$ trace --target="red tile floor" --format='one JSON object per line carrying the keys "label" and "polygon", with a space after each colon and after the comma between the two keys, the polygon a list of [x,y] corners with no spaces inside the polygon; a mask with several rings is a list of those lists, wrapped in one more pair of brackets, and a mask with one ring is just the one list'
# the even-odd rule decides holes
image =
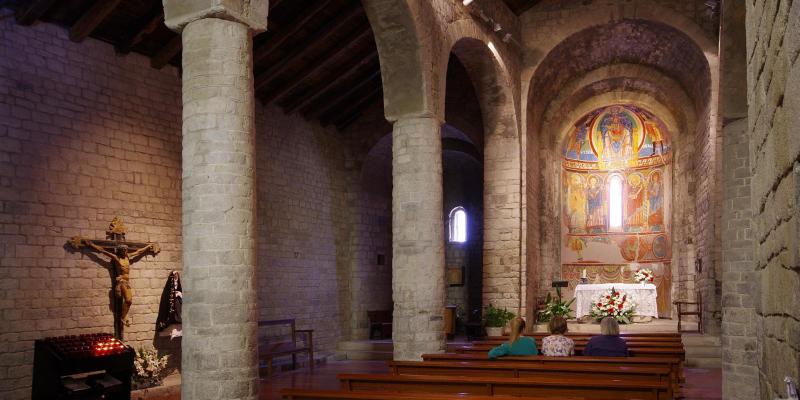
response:
{"label": "red tile floor", "polygon": [[[383,361],[337,361],[318,366],[313,373],[306,369],[278,373],[268,379],[264,377],[260,390],[260,399],[265,400],[270,399],[280,399],[279,393],[280,389],[289,387],[302,388],[328,389],[335,390],[340,387],[336,375],[344,373],[387,373],[388,369]],[[686,381],[683,390],[684,400],[712,400],[721,399],[721,369],[705,369],[687,368],[685,372]]]}

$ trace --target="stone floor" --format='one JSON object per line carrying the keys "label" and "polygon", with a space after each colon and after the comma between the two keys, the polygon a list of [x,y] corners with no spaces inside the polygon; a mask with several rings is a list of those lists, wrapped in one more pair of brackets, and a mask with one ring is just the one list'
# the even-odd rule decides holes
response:
{"label": "stone floor", "polygon": [[[333,361],[316,368],[313,373],[306,369],[301,369],[277,374],[269,379],[263,379],[260,391],[260,399],[265,400],[280,399],[279,391],[284,388],[307,388],[336,390],[340,387],[336,375],[346,373],[387,373],[388,369],[383,361]],[[687,368],[685,372],[686,378],[683,394],[685,400],[721,400],[721,369]],[[147,400],[178,400],[179,398],[175,393],[168,396],[148,397]]]}
{"label": "stone floor", "polygon": [[[319,367],[312,373],[305,369],[282,373],[262,381],[260,399],[280,399],[279,393],[280,389],[289,387],[302,388],[331,389],[335,390],[339,388],[337,375],[343,373],[387,373],[388,369],[383,361],[335,361]],[[686,381],[683,392],[685,400],[714,400],[721,399],[721,369],[706,369],[688,368],[685,373]]]}

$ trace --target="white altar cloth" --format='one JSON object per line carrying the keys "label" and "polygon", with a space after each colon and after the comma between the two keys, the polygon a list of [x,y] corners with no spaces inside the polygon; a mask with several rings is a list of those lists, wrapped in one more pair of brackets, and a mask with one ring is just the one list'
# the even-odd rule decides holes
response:
{"label": "white altar cloth", "polygon": [[578,284],[575,289],[576,317],[579,318],[590,313],[592,304],[598,299],[601,294],[613,288],[627,293],[632,300],[636,303],[635,315],[642,316],[650,316],[658,319],[656,286],[653,284],[633,284],[611,283],[603,284]]}

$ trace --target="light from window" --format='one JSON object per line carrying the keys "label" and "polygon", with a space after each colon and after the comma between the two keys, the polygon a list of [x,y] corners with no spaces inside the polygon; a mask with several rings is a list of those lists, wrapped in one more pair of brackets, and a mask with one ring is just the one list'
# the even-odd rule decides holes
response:
{"label": "light from window", "polygon": [[465,210],[461,207],[456,207],[450,212],[449,221],[449,242],[465,243],[467,239],[467,223]]}
{"label": "light from window", "polygon": [[616,175],[611,177],[609,184],[609,230],[618,229],[622,226],[622,210],[623,206],[622,199],[622,181],[621,177]]}

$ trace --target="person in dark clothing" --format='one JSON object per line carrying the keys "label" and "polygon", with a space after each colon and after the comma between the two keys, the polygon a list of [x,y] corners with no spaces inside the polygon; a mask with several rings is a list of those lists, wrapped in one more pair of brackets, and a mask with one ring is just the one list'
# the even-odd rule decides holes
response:
{"label": "person in dark clothing", "polygon": [[586,345],[583,351],[583,356],[600,356],[623,357],[628,356],[628,350],[626,342],[619,336],[619,325],[615,318],[611,317],[605,317],[601,322],[601,335],[592,337]]}

